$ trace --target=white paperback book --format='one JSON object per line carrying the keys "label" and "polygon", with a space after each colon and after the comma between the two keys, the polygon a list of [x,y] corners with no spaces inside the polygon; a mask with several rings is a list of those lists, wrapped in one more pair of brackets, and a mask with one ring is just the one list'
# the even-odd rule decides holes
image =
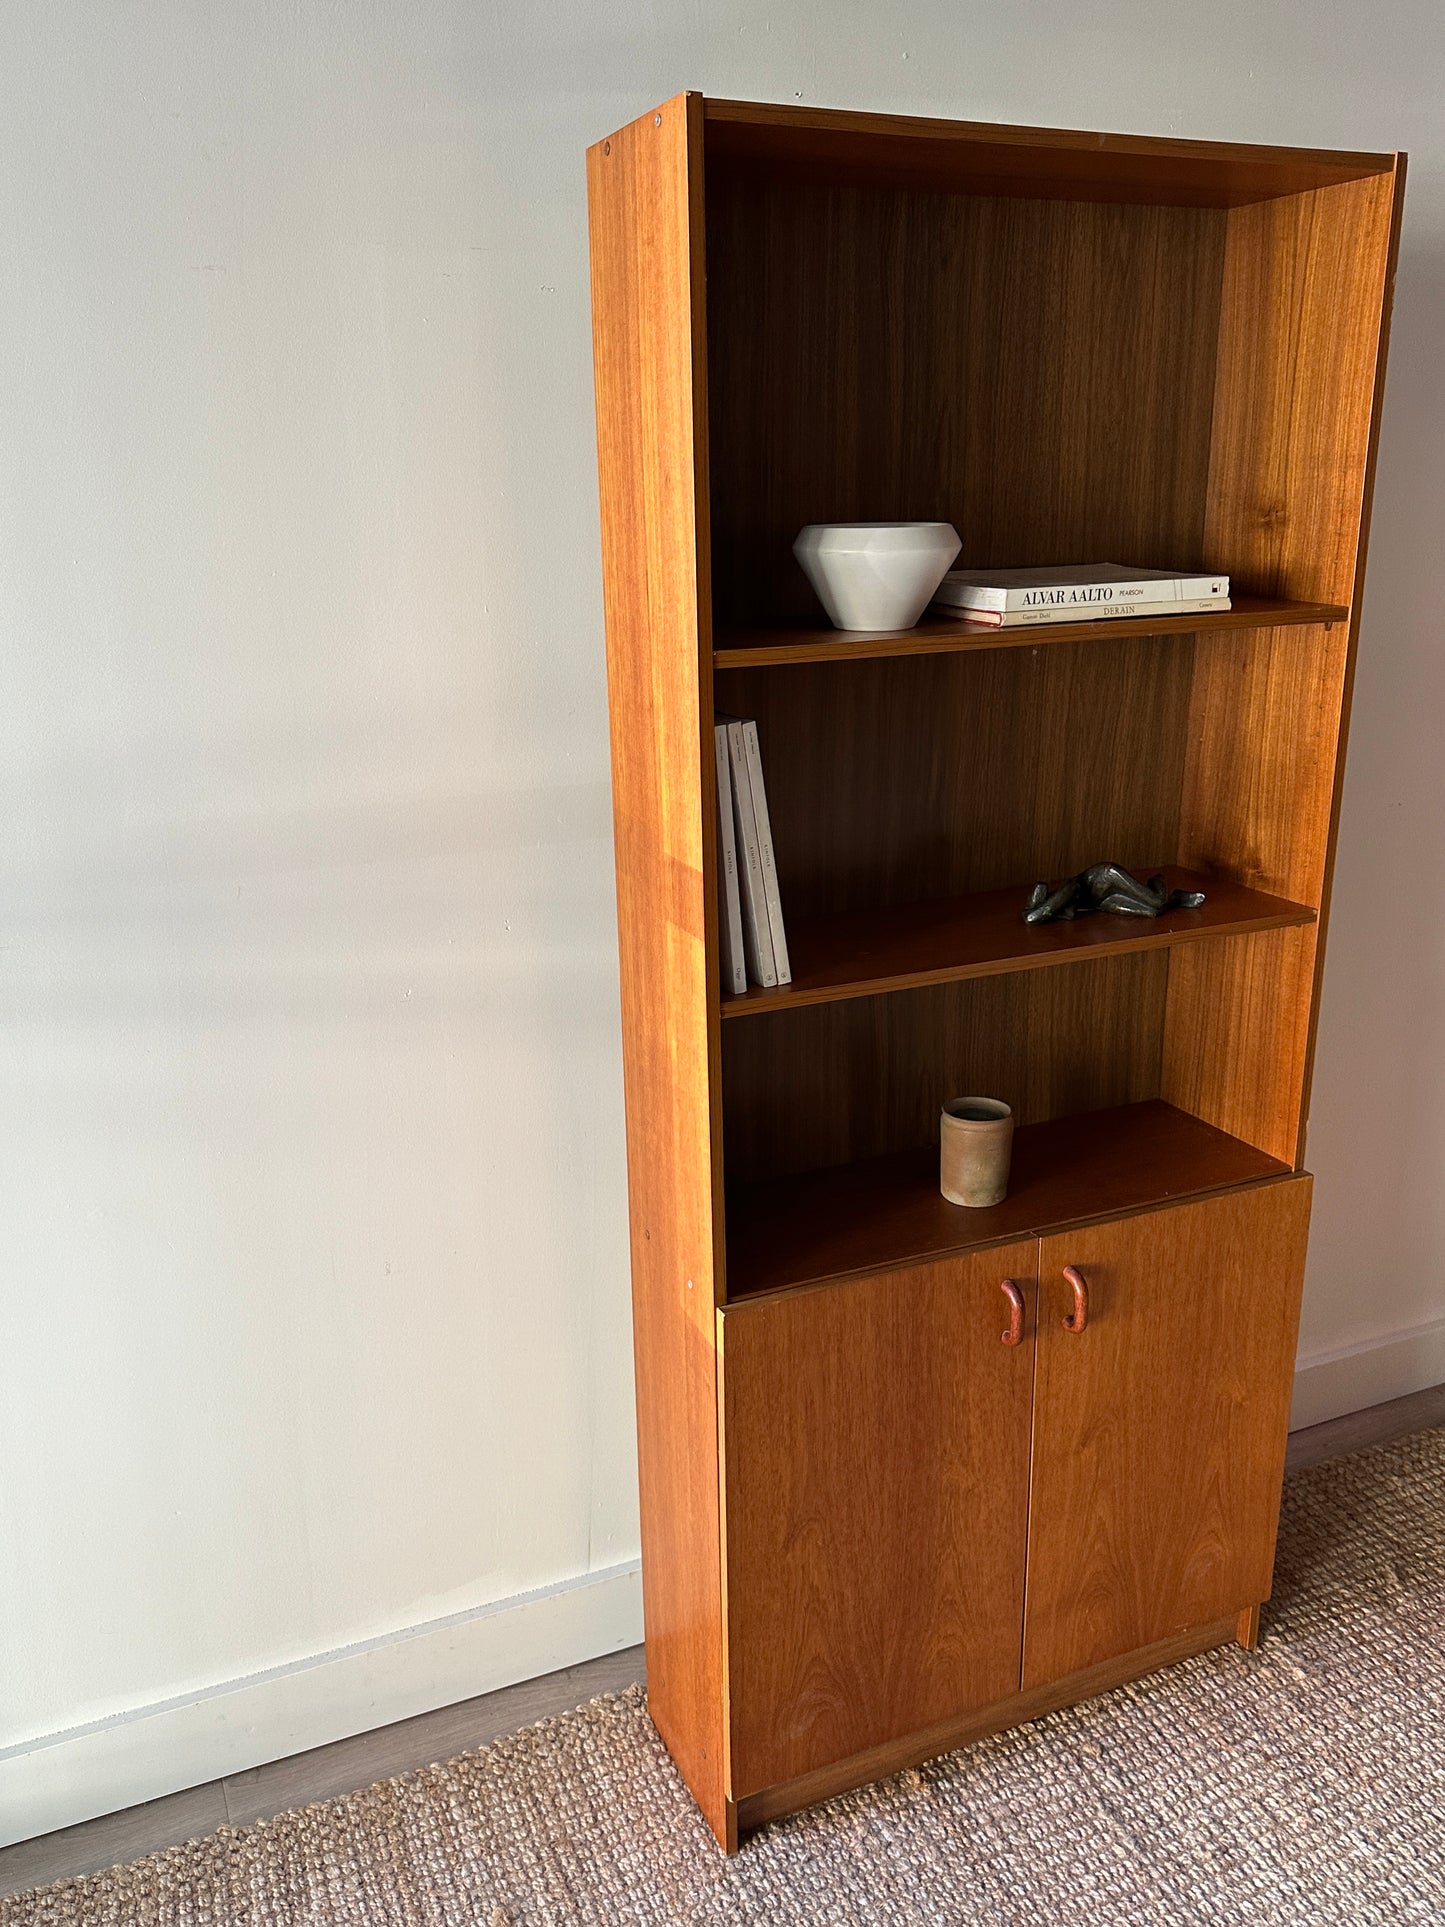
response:
{"label": "white paperback book", "polygon": [[959,607],[936,601],[931,605],[932,612],[993,628],[1010,628],[1103,620],[1186,615],[1229,610],[1232,602],[1228,596],[1192,598],[1145,603],[1131,602],[1070,607],[1049,607],[1000,613]]}
{"label": "white paperback book", "polygon": [[1230,583],[1228,574],[1147,569],[1113,562],[1033,568],[948,571],[934,597],[935,603],[955,608],[1000,613],[1061,608],[1088,614],[1094,605],[1110,606],[1130,602],[1148,605],[1164,602],[1182,602],[1229,596]]}
{"label": "white paperback book", "polygon": [[739,995],[747,990],[747,977],[738,872],[737,851],[727,726],[719,722],[714,728],[718,802],[718,835],[719,923],[722,979],[726,987]]}
{"label": "white paperback book", "polygon": [[753,719],[743,721],[742,729],[758,839],[768,920],[778,984],[783,986],[792,980],[786,940],[757,728]]}
{"label": "white paperback book", "polygon": [[776,987],[777,982],[754,809],[748,772],[742,721],[733,717],[721,717],[727,732],[732,788],[743,938],[748,974],[752,981],[766,988]]}

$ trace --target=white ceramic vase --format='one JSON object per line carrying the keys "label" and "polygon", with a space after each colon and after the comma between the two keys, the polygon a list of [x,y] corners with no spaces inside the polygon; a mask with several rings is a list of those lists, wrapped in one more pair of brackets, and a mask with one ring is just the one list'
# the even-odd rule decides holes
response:
{"label": "white ceramic vase", "polygon": [[953,525],[940,522],[873,523],[808,525],[797,536],[793,551],[836,627],[844,630],[872,632],[905,629],[915,626],[962,546]]}

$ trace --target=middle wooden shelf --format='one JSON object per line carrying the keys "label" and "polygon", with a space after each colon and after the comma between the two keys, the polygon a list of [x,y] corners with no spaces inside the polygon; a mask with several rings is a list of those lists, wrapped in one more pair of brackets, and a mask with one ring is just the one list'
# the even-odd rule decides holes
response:
{"label": "middle wooden shelf", "polygon": [[1033,880],[1007,889],[850,912],[789,923],[788,942],[794,974],[789,985],[722,996],[721,1016],[733,1018],[973,978],[1058,965],[1207,939],[1310,924],[1316,920],[1315,909],[1226,880],[1167,865],[1160,866],[1170,888],[1204,890],[1206,902],[1195,910],[1173,910],[1156,919],[1097,914],[1041,925],[1024,924],[1021,913]]}
{"label": "middle wooden shelf", "polygon": [[1093,642],[1109,632],[1147,636],[1212,633],[1303,625],[1329,625],[1349,618],[1347,606],[1237,593],[1226,610],[1004,627],[931,613],[909,630],[883,632],[850,632],[834,628],[771,626],[737,631],[719,630],[714,641],[713,663],[716,670],[809,664],[817,665],[870,659]]}

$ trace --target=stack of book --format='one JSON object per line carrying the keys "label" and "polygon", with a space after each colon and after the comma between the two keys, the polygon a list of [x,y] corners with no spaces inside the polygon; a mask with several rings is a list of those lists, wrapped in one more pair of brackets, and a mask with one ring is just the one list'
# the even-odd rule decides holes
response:
{"label": "stack of book", "polygon": [[718,797],[718,863],[723,990],[743,993],[750,982],[769,988],[791,981],[770,823],[755,721],[720,715],[714,719]]}
{"label": "stack of book", "polygon": [[951,571],[945,575],[931,606],[933,612],[995,627],[1011,627],[1097,619],[1168,616],[1229,609],[1229,576],[1220,574],[1179,573],[1107,563],[1040,568]]}

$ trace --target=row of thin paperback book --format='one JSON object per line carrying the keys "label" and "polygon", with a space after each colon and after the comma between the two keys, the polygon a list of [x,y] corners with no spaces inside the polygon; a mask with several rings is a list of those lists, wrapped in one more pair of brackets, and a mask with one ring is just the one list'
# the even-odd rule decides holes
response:
{"label": "row of thin paperback book", "polygon": [[750,982],[768,989],[791,981],[768,806],[755,720],[719,715],[714,719],[718,800],[718,864],[722,982],[725,992],[744,993]]}

